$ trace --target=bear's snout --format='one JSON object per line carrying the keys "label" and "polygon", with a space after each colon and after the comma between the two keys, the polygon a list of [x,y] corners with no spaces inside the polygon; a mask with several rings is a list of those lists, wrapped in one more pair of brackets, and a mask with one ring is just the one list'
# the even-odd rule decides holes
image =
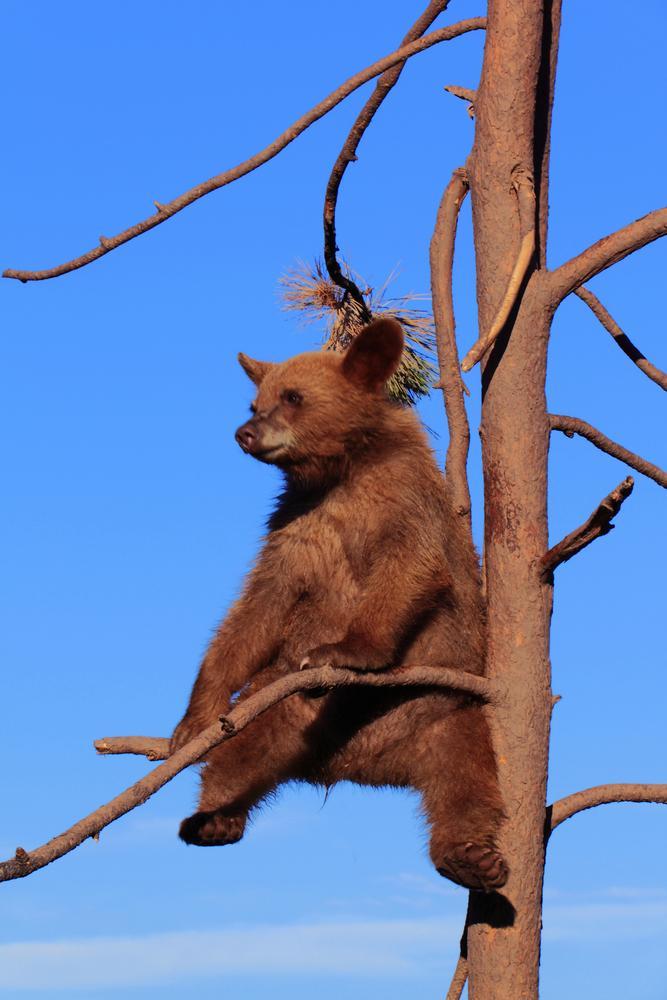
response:
{"label": "bear's snout", "polygon": [[235,434],[235,439],[245,453],[252,452],[254,446],[256,446],[258,437],[256,429],[252,426],[252,422],[250,421],[238,428]]}

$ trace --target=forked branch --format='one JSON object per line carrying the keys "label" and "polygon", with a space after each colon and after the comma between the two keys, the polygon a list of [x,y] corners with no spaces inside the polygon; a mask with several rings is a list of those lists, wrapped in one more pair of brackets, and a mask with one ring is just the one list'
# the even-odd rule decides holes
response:
{"label": "forked branch", "polygon": [[[259,690],[235,707],[218,722],[214,723],[143,778],[119,795],[75,824],[68,830],[32,851],[17,848],[15,857],[0,864],[0,881],[8,881],[26,876],[70,852],[89,838],[98,836],[101,830],[118,818],[143,803],[176,775],[205,756],[212,748],[233,737],[261,714],[282,700],[298,692],[322,688],[330,690],[340,686],[360,685],[377,687],[400,686],[443,688],[470,693],[486,700],[491,698],[492,686],[486,678],[449,668],[412,666],[383,672],[366,672],[328,667],[311,669],[289,674]],[[144,752],[148,757],[165,747],[163,742],[148,739],[145,751],[137,750],[141,737],[124,737],[119,741],[109,739],[99,741],[101,752],[119,752],[109,748],[122,741],[131,753]]]}
{"label": "forked branch", "polygon": [[632,253],[667,234],[667,207],[652,212],[633,222],[627,226],[603,238],[553,271],[549,277],[549,284],[553,305],[556,305],[576,289],[607,268],[623,259]]}
{"label": "forked branch", "polygon": [[18,279],[23,282],[53,278],[85,266],[140,235],[156,227],[202,197],[248,174],[273,158],[307,129],[312,124],[321,118],[362,85],[394,66],[438,43],[452,39],[468,32],[486,28],[486,18],[476,17],[434,31],[386,56],[354,75],[295,122],[263,150],[236,166],[190,189],[170,202],[156,205],[157,212],[113,237],[101,237],[99,246],[70,261],[49,269],[32,271],[9,269],[4,271],[3,277]]}
{"label": "forked branch", "polygon": [[611,522],[634,487],[634,479],[629,476],[604,498],[595,510],[584,523],[570,533],[544,555],[540,563],[541,576],[545,580],[549,580],[557,567],[570,559],[593,541],[609,533],[615,527]]}
{"label": "forked branch", "polygon": [[468,191],[468,181],[466,171],[461,168],[455,170],[440,203],[430,249],[431,288],[440,378],[439,384],[443,391],[449,434],[449,441],[446,458],[446,485],[457,513],[465,519],[470,531],[471,503],[467,476],[467,462],[470,439],[470,432],[464,400],[465,387],[460,372],[456,339],[452,284],[452,277],[455,241],[459,211]]}
{"label": "forked branch", "polygon": [[663,390],[667,391],[667,374],[652,364],[632,342],[593,292],[582,286],[574,292],[590,309],[627,357],[649,378],[659,385]]}
{"label": "forked branch", "polygon": [[550,429],[562,431],[567,437],[572,437],[576,434],[580,435],[601,450],[623,462],[638,472],[651,479],[664,488],[667,488],[667,473],[659,467],[608,438],[593,426],[580,419],[562,415],[549,414]]}
{"label": "forked branch", "polygon": [[[333,166],[326,188],[323,217],[324,229],[324,262],[331,280],[339,287],[346,290],[366,311],[367,307],[362,294],[355,282],[344,273],[337,258],[336,224],[335,217],[338,195],[342,180],[349,163],[357,160],[357,149],[364,134],[378,110],[398,80],[405,65],[403,60],[382,74],[378,80],[374,90],[357,117]],[[451,0],[431,0],[427,7],[410,29],[401,42],[401,48],[421,37],[434,21],[447,7]]]}
{"label": "forked branch", "polygon": [[645,784],[620,783],[596,786],[570,795],[555,802],[550,808],[549,833],[562,823],[582,811],[604,804],[631,802],[662,803],[667,805],[667,784]]}
{"label": "forked branch", "polygon": [[536,242],[536,204],[533,177],[527,170],[516,169],[512,181],[512,189],[516,193],[519,212],[521,242],[515,264],[512,271],[504,297],[488,332],[479,338],[463,359],[461,367],[464,372],[470,371],[491,347],[502,331],[520,295],[527,273],[535,252]]}

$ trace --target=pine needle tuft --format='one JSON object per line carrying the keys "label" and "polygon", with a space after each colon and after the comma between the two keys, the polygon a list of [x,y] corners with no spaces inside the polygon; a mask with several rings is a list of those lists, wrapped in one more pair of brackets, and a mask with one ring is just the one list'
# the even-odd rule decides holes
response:
{"label": "pine needle tuft", "polygon": [[370,287],[361,287],[366,310],[326,275],[320,260],[311,265],[301,262],[281,279],[284,309],[299,311],[306,322],[324,321],[326,328],[323,349],[343,352],[368,322],[368,313],[373,318],[392,317],[402,325],[406,341],[403,357],[399,368],[388,384],[389,395],[395,400],[405,405],[414,405],[418,399],[428,394],[435,378],[435,340],[433,318],[429,311],[415,306],[414,302],[427,300],[428,296],[413,294],[394,297],[387,297],[387,289],[394,276],[393,272],[378,291]]}

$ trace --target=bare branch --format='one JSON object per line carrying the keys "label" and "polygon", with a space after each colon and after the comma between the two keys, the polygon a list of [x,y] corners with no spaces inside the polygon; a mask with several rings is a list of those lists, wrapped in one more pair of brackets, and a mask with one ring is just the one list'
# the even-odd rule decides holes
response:
{"label": "bare branch", "polygon": [[[143,803],[176,775],[205,756],[212,748],[232,737],[273,705],[297,692],[315,689],[333,689],[340,686],[360,685],[377,687],[398,686],[446,688],[469,693],[488,700],[493,689],[486,678],[450,668],[411,666],[383,672],[366,672],[328,667],[310,669],[289,674],[257,691],[167,759],[135,784],[61,834],[31,852],[18,847],[14,858],[0,863],[0,881],[8,881],[26,876],[70,852],[90,837],[95,837],[113,821]],[[100,740],[105,752],[117,752],[110,748],[123,744],[134,754],[142,741],[135,736]],[[156,741],[148,738],[146,749],[152,753],[156,748]]]}
{"label": "bare branch", "polygon": [[471,502],[467,476],[467,462],[470,439],[470,432],[464,400],[465,387],[460,372],[456,340],[452,285],[452,276],[455,240],[459,211],[468,191],[467,171],[460,167],[454,172],[441,201],[430,246],[430,265],[433,308],[440,376],[439,385],[443,391],[449,434],[449,440],[446,459],[446,483],[456,512],[466,519],[469,531],[471,522]]}
{"label": "bare branch", "polygon": [[486,335],[480,337],[466,355],[461,364],[462,371],[468,372],[476,365],[493,344],[503,329],[519,297],[529,267],[534,255],[536,242],[535,219],[536,205],[533,178],[527,171],[521,169],[515,171],[512,181],[512,188],[517,196],[520,220],[521,241],[516,261],[503,299],[489,330]]}
{"label": "bare branch", "polygon": [[475,104],[477,93],[475,90],[454,85],[449,85],[444,87],[445,91],[462,100],[469,102],[469,105],[467,111],[469,117],[474,118],[475,112]]}
{"label": "bare branch", "polygon": [[534,144],[535,188],[538,193],[537,214],[538,218],[537,251],[538,268],[545,270],[547,266],[547,243],[549,212],[549,180],[551,141],[551,130],[561,23],[562,0],[546,0],[542,39],[542,56],[536,93],[536,111],[534,127]]}
{"label": "bare branch", "polygon": [[549,550],[541,560],[540,569],[542,578],[547,581],[558,566],[567,561],[596,539],[609,533],[615,527],[611,522],[619,511],[623,503],[634,489],[634,479],[629,476],[605,497],[586,521]]}
{"label": "bare branch", "polygon": [[159,205],[155,214],[118,234],[79,257],[51,269],[34,271],[9,269],[4,271],[3,277],[18,279],[23,282],[53,278],[85,266],[138,236],[154,228],[202,197],[248,174],[273,158],[317,120],[321,118],[362,85],[394,66],[440,42],[450,40],[468,32],[486,28],[486,18],[477,17],[437,30],[382,58],[354,75],[299,119],[262,151],[238,165],[192,188],[172,201]]}
{"label": "bare branch", "polygon": [[[380,76],[374,90],[357,117],[333,166],[326,188],[323,216],[324,230],[324,260],[330,278],[339,287],[345,290],[367,311],[367,307],[362,294],[355,282],[343,272],[337,258],[337,249],[335,215],[339,189],[348,164],[357,160],[357,149],[364,134],[384,100],[397,82],[405,65],[404,59]],[[401,42],[401,48],[421,37],[434,21],[447,7],[451,0],[431,0],[427,7],[410,29]]]}
{"label": "bare branch", "polygon": [[143,756],[152,761],[168,759],[169,753],[170,739],[157,737],[130,736],[128,737],[107,737],[94,741],[94,747],[100,755],[133,754]]}
{"label": "bare branch", "polygon": [[585,438],[599,449],[616,458],[635,470],[653,480],[663,488],[667,488],[667,473],[657,466],[608,438],[593,426],[580,419],[562,415],[550,414],[549,419],[551,429],[561,431],[569,437],[573,437],[575,433]]}
{"label": "bare branch", "polygon": [[594,293],[587,288],[582,286],[573,293],[586,303],[605,329],[610,333],[616,343],[629,359],[635,363],[640,370],[663,389],[667,391],[667,374],[648,361],[645,357],[631,341],[609,313]]}
{"label": "bare branch", "polygon": [[620,783],[596,786],[570,795],[557,801],[549,808],[550,816],[549,832],[553,832],[561,823],[582,811],[604,804],[628,802],[639,802],[667,804],[667,784],[642,784]]}
{"label": "bare branch", "polygon": [[576,289],[593,277],[630,254],[665,235],[667,231],[667,207],[654,211],[631,223],[627,226],[603,238],[553,271],[549,277],[549,286],[552,297],[552,302],[555,306]]}
{"label": "bare branch", "polygon": [[445,1000],[460,1000],[468,977],[468,963],[466,958],[460,954]]}

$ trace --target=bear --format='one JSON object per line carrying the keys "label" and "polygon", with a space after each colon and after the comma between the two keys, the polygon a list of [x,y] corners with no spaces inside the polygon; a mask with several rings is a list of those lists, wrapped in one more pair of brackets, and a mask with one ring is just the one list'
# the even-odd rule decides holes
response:
{"label": "bear", "polygon": [[[485,666],[485,621],[477,554],[462,521],[449,502],[443,479],[416,413],[390,399],[385,386],[399,366],[405,342],[398,321],[380,317],[366,326],[343,353],[320,351],[300,354],[281,363],[262,362],[240,354],[238,359],[257,390],[250,417],[236,432],[236,440],[246,454],[282,470],[285,485],[271,516],[263,547],[238,599],[218,629],[204,657],[185,714],[171,738],[171,752],[176,751],[237,702],[289,672],[328,664],[367,671],[410,665],[448,666],[481,675]],[[468,889],[489,892],[504,886],[509,871],[496,843],[504,815],[490,733],[483,706],[473,696],[446,690],[359,686],[292,695],[273,707],[242,731],[209,752],[202,768],[199,810],[181,823],[180,836],[186,843],[204,846],[227,845],[242,839],[249,813],[284,782],[303,781],[328,788],[341,781],[417,790],[430,832],[429,853],[437,872]]]}

